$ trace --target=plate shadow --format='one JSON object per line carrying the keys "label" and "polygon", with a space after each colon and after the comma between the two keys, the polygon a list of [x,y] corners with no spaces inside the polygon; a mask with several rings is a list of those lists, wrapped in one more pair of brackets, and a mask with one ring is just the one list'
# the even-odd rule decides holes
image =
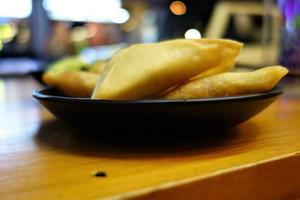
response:
{"label": "plate shadow", "polygon": [[[217,152],[218,156],[232,154],[234,149],[234,153],[238,153],[241,149],[237,147],[239,144],[248,145],[252,143],[256,137],[255,132],[244,132],[239,126],[227,129],[203,129],[200,127],[181,127],[175,126],[170,128],[152,127],[137,128],[135,127],[118,127],[118,125],[111,126],[110,128],[103,128],[99,125],[99,129],[89,129],[85,127],[75,127],[68,124],[63,121],[55,119],[44,123],[40,126],[35,136],[35,141],[38,146],[42,148],[48,148],[58,150],[65,153],[82,155],[83,156],[128,159],[142,158],[146,159],[170,157],[179,157],[197,155],[201,154],[205,156],[213,157]],[[246,123],[247,127],[255,127],[256,125],[250,121]]]}

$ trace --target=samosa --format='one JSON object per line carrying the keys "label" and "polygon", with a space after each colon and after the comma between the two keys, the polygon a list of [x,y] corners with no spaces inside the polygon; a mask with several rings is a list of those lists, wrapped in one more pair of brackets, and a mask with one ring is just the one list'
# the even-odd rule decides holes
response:
{"label": "samosa", "polygon": [[136,44],[118,51],[106,64],[104,71],[100,75],[93,93],[92,98],[97,99],[127,100],[132,99],[140,99],[163,91],[175,85],[198,75],[203,72],[216,67],[233,65],[235,58],[239,54],[242,44],[236,41],[221,39],[204,39],[192,40],[179,39],[149,44]]}
{"label": "samosa", "polygon": [[70,71],[65,71],[58,75],[57,76],[54,83],[53,83],[58,90],[65,95],[73,97],[78,97],[89,98],[91,95],[96,84],[98,74],[93,73],[89,72],[77,71],[68,70]]}
{"label": "samosa", "polygon": [[222,73],[212,76],[204,78],[200,78],[186,83],[173,89],[173,90],[169,92],[162,98],[171,99],[188,99],[203,98],[222,97],[229,96],[250,94],[267,92],[273,88],[278,82],[278,81],[288,73],[287,69],[281,66],[270,66],[251,72],[232,72]]}

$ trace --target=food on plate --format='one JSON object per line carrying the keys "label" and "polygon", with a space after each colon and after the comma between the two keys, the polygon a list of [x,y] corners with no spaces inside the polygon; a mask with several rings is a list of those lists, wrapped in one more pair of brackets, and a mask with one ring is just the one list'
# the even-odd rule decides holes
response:
{"label": "food on plate", "polygon": [[96,62],[89,65],[87,71],[93,73],[100,74],[104,69],[106,65],[106,62],[102,60],[98,60],[100,61],[96,61]]}
{"label": "food on plate", "polygon": [[220,39],[206,39],[192,40],[178,39],[158,43],[148,44],[137,44],[121,50],[114,54],[112,58],[106,63],[105,69],[101,72],[92,96],[93,99],[117,99],[121,100],[132,99],[140,99],[163,91],[179,83],[187,80],[200,74],[201,73],[210,69],[219,67],[233,65],[236,57],[239,54],[242,44],[236,41]]}
{"label": "food on plate", "polygon": [[65,71],[70,70],[77,70],[77,71],[84,67],[86,64],[77,56],[69,56],[71,57],[66,57],[57,61],[50,65],[50,66],[46,72],[43,76],[43,81],[48,85],[54,85],[55,81],[56,83],[56,77],[57,79],[58,75]]}
{"label": "food on plate", "polygon": [[241,43],[235,41],[222,39],[201,39],[193,40],[177,39],[157,43],[147,44],[137,44],[121,50],[115,53],[109,61],[99,60],[90,64],[84,63],[78,56],[68,57],[55,62],[47,71],[43,77],[44,81],[49,85],[56,87],[63,95],[74,97],[81,97],[97,99],[123,100],[142,99],[148,98],[173,99],[184,99],[207,98],[248,94],[266,92],[272,89],[282,77],[288,73],[287,69],[281,66],[273,66],[267,67],[251,72],[228,72],[234,68],[235,60],[239,53],[242,47]]}
{"label": "food on plate", "polygon": [[91,95],[96,84],[97,78],[98,78],[98,74],[88,72],[78,71],[74,71],[70,70],[72,71],[65,71],[59,74],[56,78],[54,83],[53,83],[56,88],[62,93],[68,96],[75,97],[81,97],[90,98]]}
{"label": "food on plate", "polygon": [[235,63],[224,63],[224,64],[217,67],[215,67],[203,72],[192,78],[190,79],[193,80],[206,77],[221,73],[230,71],[231,70],[235,67],[234,64]]}
{"label": "food on plate", "polygon": [[[205,71],[190,79],[187,81],[193,80],[210,76],[224,72],[226,72],[232,70],[234,67],[234,63],[228,63],[230,64],[225,64],[218,67],[215,67],[206,71]],[[175,88],[179,86],[177,85],[175,85],[160,93],[154,94],[147,97],[151,99],[159,98],[163,98],[164,96]],[[181,84],[183,83],[178,83]]]}
{"label": "food on plate", "polygon": [[55,86],[56,79],[57,79],[60,74],[66,71],[87,71],[92,73],[99,74],[104,69],[106,61],[102,60],[98,60],[90,64],[85,63],[80,57],[81,56],[71,56],[60,59],[49,66],[47,70],[43,76],[43,81],[48,85]]}
{"label": "food on plate", "polygon": [[164,98],[169,99],[185,99],[206,98],[228,96],[249,94],[265,92],[271,90],[277,83],[280,79],[288,73],[287,69],[281,66],[270,66],[272,67],[267,67],[251,72],[231,72],[223,73],[208,77],[194,80],[188,82],[175,88],[164,96]]}

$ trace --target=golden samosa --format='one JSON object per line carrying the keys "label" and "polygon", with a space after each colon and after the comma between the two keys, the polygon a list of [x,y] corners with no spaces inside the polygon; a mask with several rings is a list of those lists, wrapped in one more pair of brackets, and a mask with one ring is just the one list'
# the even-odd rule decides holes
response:
{"label": "golden samosa", "polygon": [[270,66],[272,67],[267,67],[251,72],[231,72],[223,73],[212,76],[191,81],[184,84],[174,89],[164,96],[164,98],[169,99],[186,99],[205,98],[218,97],[240,95],[258,93],[266,92],[270,90],[277,84],[280,79],[288,73],[288,71],[286,68],[279,66]]}
{"label": "golden samosa", "polygon": [[69,57],[65,57],[51,64],[47,70],[43,75],[43,80],[46,84],[50,86],[54,86],[57,78],[58,78],[59,75],[65,71],[79,71],[86,65],[83,61],[79,56],[71,56]]}
{"label": "golden samosa", "polygon": [[165,90],[179,83],[189,79],[197,75],[214,67],[219,67],[230,63],[234,63],[235,58],[239,54],[242,44],[231,40],[213,39],[206,39],[192,40],[178,39],[158,43],[148,44],[137,44],[121,50],[114,54],[110,61],[108,61],[104,70],[100,75],[97,84],[93,93],[92,98],[97,99],[140,99]]}
{"label": "golden samosa", "polygon": [[217,67],[215,67],[203,72],[204,73],[201,73],[196,76],[191,78],[190,80],[193,80],[206,77],[215,75],[221,73],[227,72],[232,70],[235,66],[234,67],[234,63],[228,62],[230,63],[224,63],[224,64]]}
{"label": "golden samosa", "polygon": [[98,61],[96,61],[96,62],[89,65],[88,72],[99,74],[103,71],[106,65],[106,61],[100,60]]}
{"label": "golden samosa", "polygon": [[73,97],[82,97],[89,98],[92,94],[94,87],[95,87],[98,76],[98,74],[88,72],[78,71],[73,71],[69,70],[71,71],[65,71],[58,75],[57,76],[55,80],[54,85],[59,91],[65,95]]}

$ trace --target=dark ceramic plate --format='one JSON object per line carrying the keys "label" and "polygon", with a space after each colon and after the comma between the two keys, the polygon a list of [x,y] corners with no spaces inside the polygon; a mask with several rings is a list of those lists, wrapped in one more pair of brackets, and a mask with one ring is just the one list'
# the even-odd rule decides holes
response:
{"label": "dark ceramic plate", "polygon": [[62,96],[53,88],[48,88],[33,92],[33,97],[35,98],[52,113],[58,118],[62,119],[75,125],[88,125],[88,127],[111,127],[118,126],[119,128],[134,127],[141,127],[144,129],[156,127],[174,128],[178,127],[217,128],[228,128],[236,125],[251,118],[263,110],[278,98],[279,95],[283,92],[282,88],[277,86],[269,92],[256,94],[226,97],[202,99],[178,100],[135,100],[131,101],[101,100],[97,100],[85,98],[75,98]]}

